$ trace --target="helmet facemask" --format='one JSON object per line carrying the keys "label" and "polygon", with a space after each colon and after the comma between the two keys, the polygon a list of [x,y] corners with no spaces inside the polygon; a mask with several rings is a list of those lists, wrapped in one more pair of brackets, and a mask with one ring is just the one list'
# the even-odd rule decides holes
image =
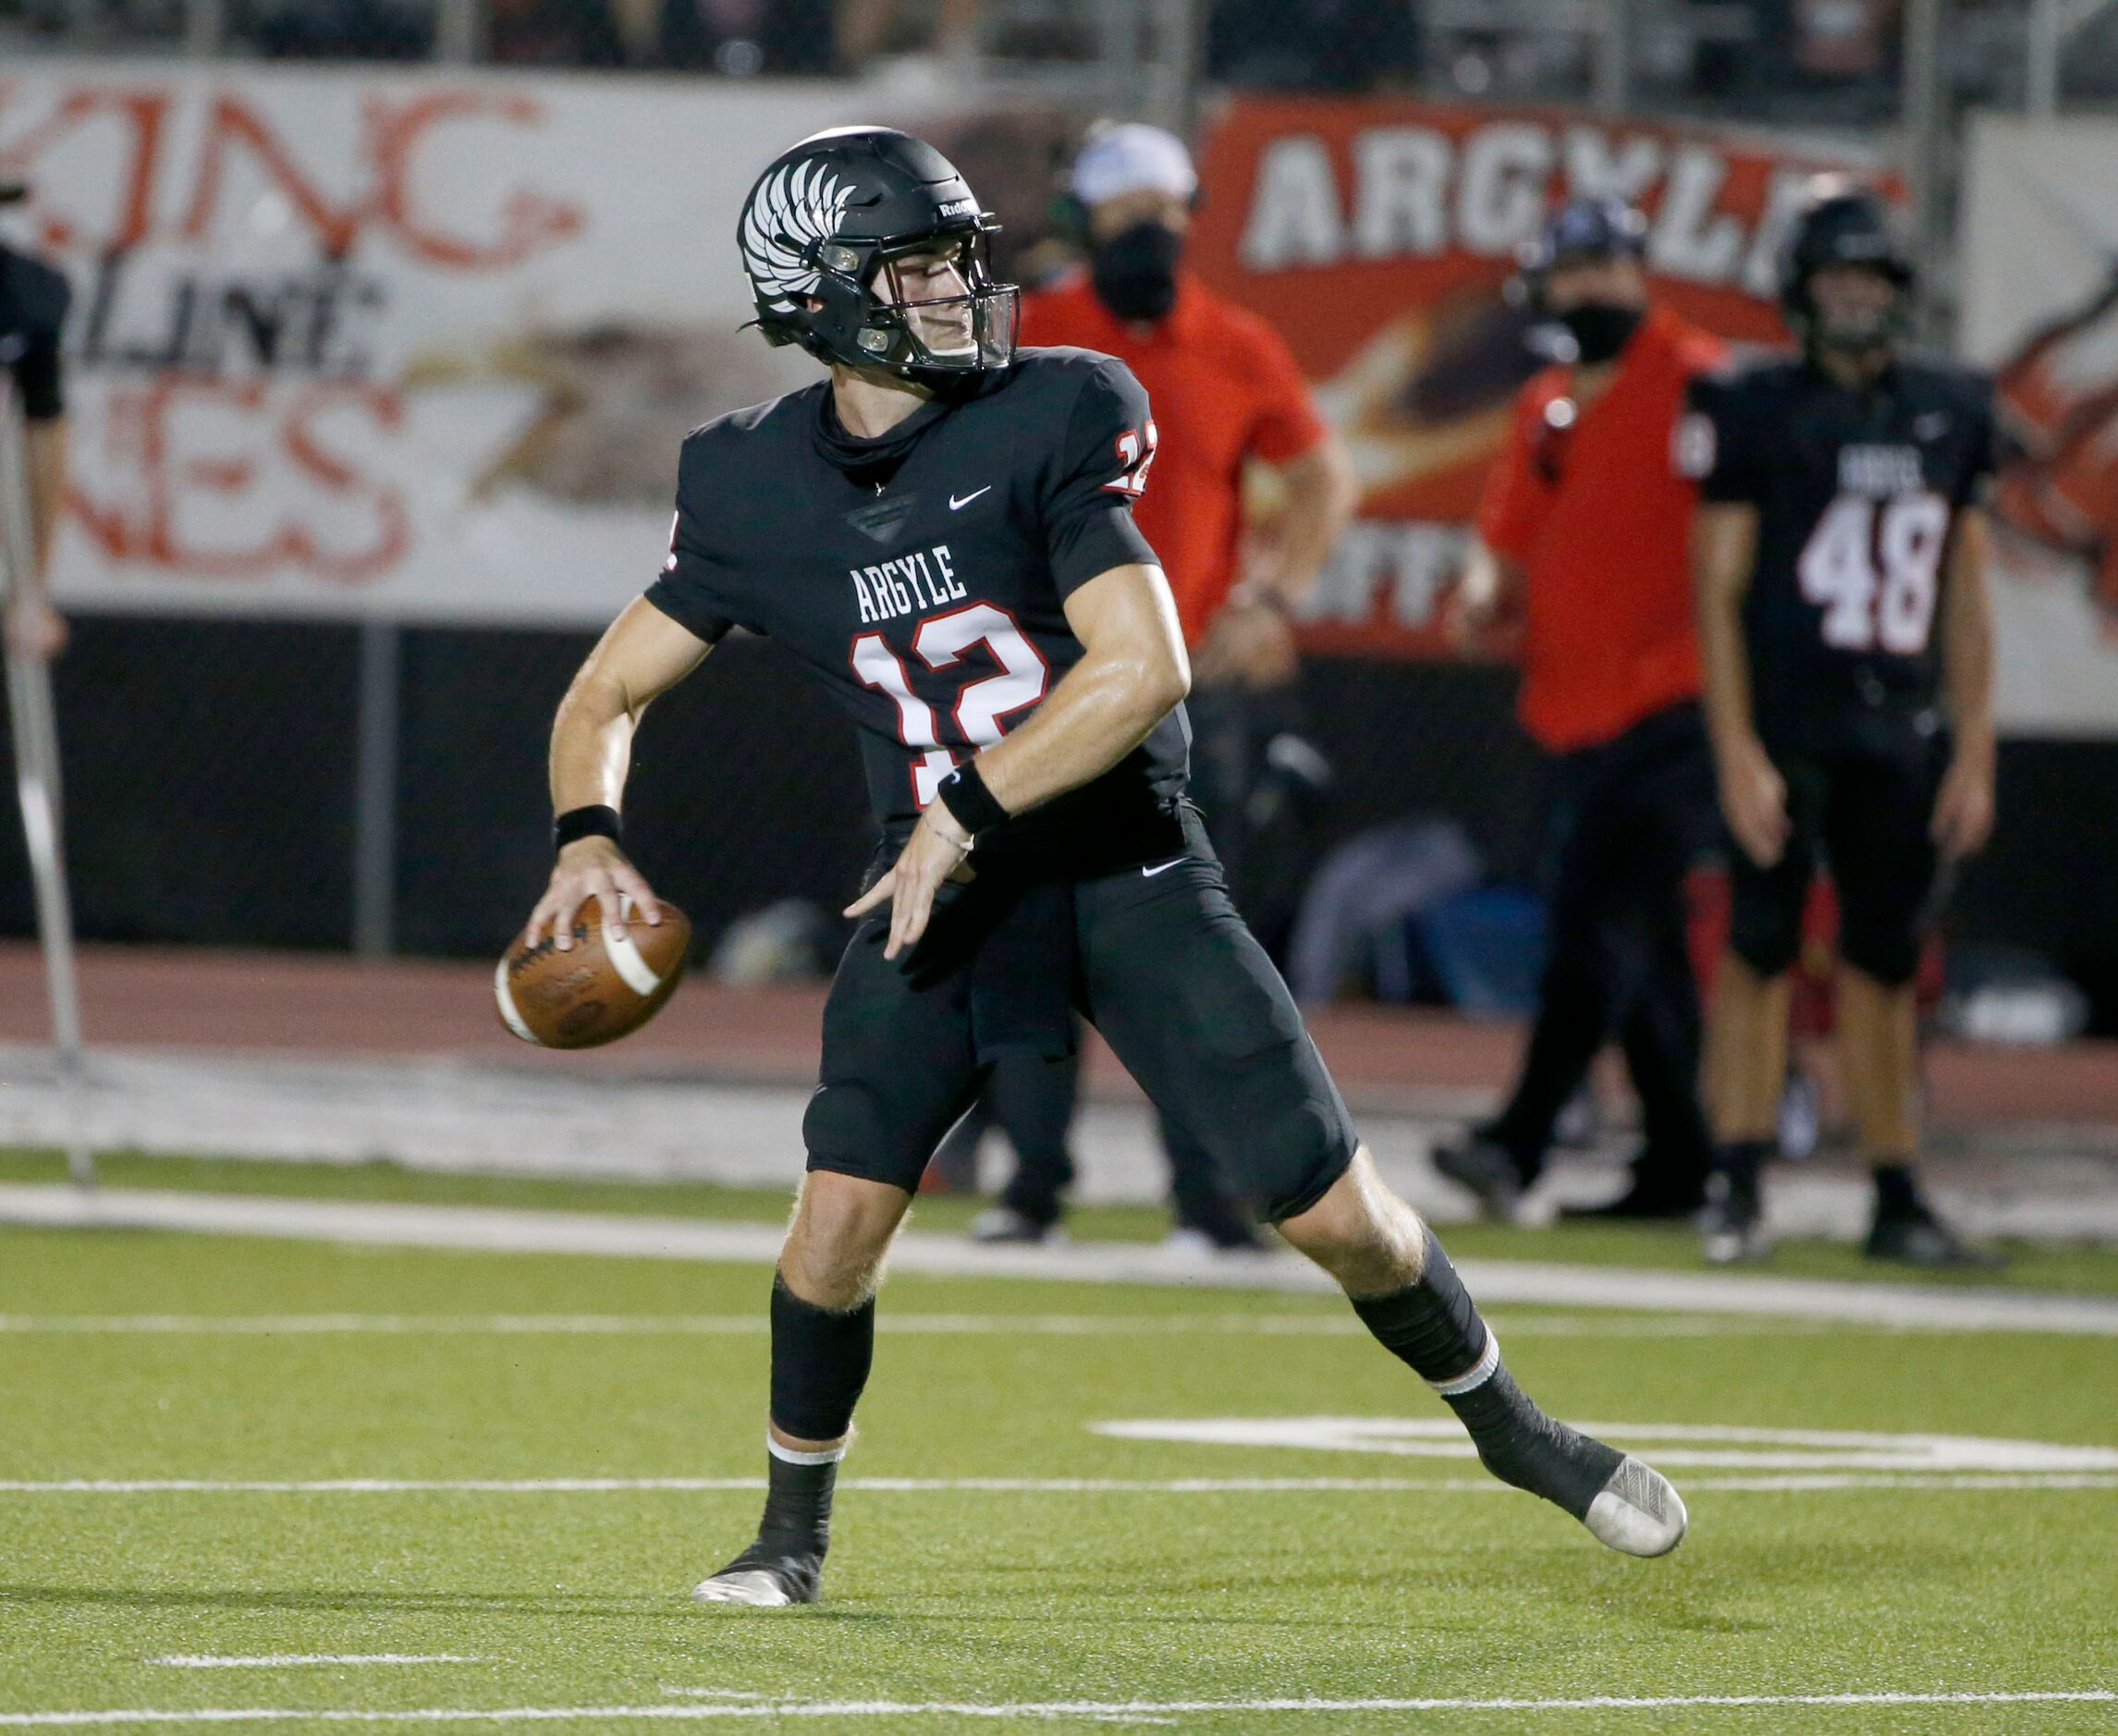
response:
{"label": "helmet facemask", "polygon": [[809,244],[803,257],[817,274],[808,295],[817,305],[807,318],[765,330],[774,342],[797,341],[826,362],[881,370],[937,389],[1011,363],[1015,347],[1018,289],[994,281],[987,262],[987,236],[998,225],[982,215],[953,230],[879,242],[828,238]]}
{"label": "helmet facemask", "polygon": [[[1835,261],[1811,271],[1803,278],[1794,309],[1805,340],[1814,348],[1857,355],[1892,347],[1907,336],[1910,324],[1909,295],[1902,276],[1884,263],[1871,264]],[[1818,294],[1819,279],[1829,276],[1836,280],[1821,298]]]}
{"label": "helmet facemask", "polygon": [[1013,358],[1018,291],[1014,286],[995,284],[986,262],[986,225],[956,233],[921,238],[905,246],[875,248],[865,272],[866,321],[853,341],[864,362],[933,385],[940,378],[1006,367]]}

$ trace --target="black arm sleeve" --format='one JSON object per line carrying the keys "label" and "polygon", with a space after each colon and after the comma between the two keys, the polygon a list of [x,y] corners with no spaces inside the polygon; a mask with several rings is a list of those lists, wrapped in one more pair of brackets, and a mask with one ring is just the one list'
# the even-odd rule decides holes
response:
{"label": "black arm sleeve", "polygon": [[724,565],[715,551],[706,520],[695,507],[704,497],[700,472],[704,467],[704,452],[688,442],[682,456],[669,551],[659,575],[644,593],[652,605],[709,645],[718,642],[738,622],[728,607]]}
{"label": "black arm sleeve", "polygon": [[1725,504],[1757,504],[1762,497],[1763,471],[1757,461],[1741,378],[1706,374],[1690,382],[1686,415],[1677,435],[1676,457],[1680,471],[1698,483],[1702,500]]}
{"label": "black arm sleeve", "polygon": [[1065,437],[1043,500],[1043,514],[1047,556],[1057,590],[1062,599],[1089,581],[1120,565],[1157,563],[1154,551],[1134,524],[1130,506],[1144,491],[1156,437],[1145,393],[1124,363],[1107,358],[1089,372],[1071,413]]}

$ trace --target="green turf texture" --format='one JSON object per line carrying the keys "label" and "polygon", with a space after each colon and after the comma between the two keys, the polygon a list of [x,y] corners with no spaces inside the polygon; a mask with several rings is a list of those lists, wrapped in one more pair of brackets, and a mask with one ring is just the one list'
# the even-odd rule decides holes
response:
{"label": "green turf texture", "polygon": [[[102,1707],[546,1707],[669,1704],[684,1689],[812,1699],[976,1702],[2080,1690],[2118,1687],[2118,1490],[1698,1492],[1691,1540],[1662,1563],[1614,1557],[1555,1509],[1482,1486],[1461,1461],[1112,1440],[1086,1424],[1116,1417],[1446,1414],[1407,1374],[1360,1336],[1149,1331],[1157,1320],[1341,1320],[1327,1299],[903,1277],[888,1286],[876,1369],[849,1476],[1464,1477],[1462,1493],[845,1493],[824,1608],[794,1612],[697,1611],[685,1591],[748,1538],[754,1494],[0,1494],[0,1713]],[[0,1478],[755,1476],[766,1371],[765,1334],[122,1334],[0,1331]],[[1654,1321],[1504,1314],[1511,1365],[1561,1415],[2118,1442],[2118,1342],[2029,1335],[1892,1334],[1744,1321],[1707,1336],[1654,1336]],[[753,1314],[763,1324],[763,1268],[337,1248],[236,1240],[0,1230],[0,1314]],[[1186,1730],[2110,1730],[2118,1705],[1185,1715]],[[158,1655],[460,1653],[482,1662],[413,1667],[187,1670],[153,1665]],[[891,1314],[1110,1315],[1108,1334],[889,1333]],[[929,1717],[731,1720],[822,1731],[991,1728],[986,1721]],[[552,1729],[667,1729],[590,1719]],[[1039,1730],[1103,1728],[1063,1717]]]}
{"label": "green turf texture", "polygon": [[[165,1156],[122,1151],[97,1158],[102,1185],[312,1198],[447,1204],[700,1217],[752,1222],[783,1222],[790,1202],[782,1190],[733,1188],[695,1181],[604,1180],[411,1170],[389,1161],[351,1164],[294,1163],[267,1159]],[[2118,1294],[2118,1246],[2005,1242],[2008,1265],[1997,1270],[1916,1273],[1864,1259],[1856,1246],[1804,1239],[1776,1247],[1769,1270],[1777,1275],[1858,1281],[1904,1281],[2081,1293]],[[1685,1227],[1570,1225],[1543,1230],[1486,1224],[1449,1227],[1449,1246],[1461,1255],[1674,1269],[1707,1269],[1696,1238]],[[1089,1205],[1070,1214],[1068,1233],[1078,1240],[1157,1241],[1169,1231],[1169,1218],[1158,1206]],[[0,1149],[0,1182],[55,1182],[66,1180],[65,1159],[56,1152]],[[958,1234],[988,1202],[968,1197],[923,1196],[916,1209],[919,1229]]]}

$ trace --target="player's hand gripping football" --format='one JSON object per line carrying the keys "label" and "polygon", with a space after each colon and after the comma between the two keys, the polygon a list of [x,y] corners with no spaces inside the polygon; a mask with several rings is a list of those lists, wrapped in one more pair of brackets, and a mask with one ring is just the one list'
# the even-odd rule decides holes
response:
{"label": "player's hand gripping football", "polygon": [[891,907],[890,929],[883,956],[891,960],[916,945],[928,926],[935,898],[942,883],[962,869],[971,843],[969,834],[939,801],[930,803],[894,864],[871,888],[843,911],[846,918],[857,920],[888,901]]}
{"label": "player's hand gripping football", "polygon": [[652,927],[661,923],[660,904],[645,881],[612,839],[598,835],[577,839],[561,850],[546,890],[533,912],[524,935],[525,945],[533,946],[548,935],[558,951],[571,950],[575,913],[592,899],[600,903],[605,929],[620,934],[625,929],[624,904],[630,900],[638,917]]}
{"label": "player's hand gripping football", "polygon": [[1989,839],[1994,822],[1994,773],[1990,755],[1960,752],[1953,758],[1940,785],[1931,823],[1931,835],[1945,860],[1953,862],[1976,853]]}
{"label": "player's hand gripping football", "polygon": [[1746,854],[1761,868],[1770,868],[1781,858],[1789,835],[1785,781],[1759,742],[1753,738],[1721,755],[1718,768],[1720,805],[1730,829]]}

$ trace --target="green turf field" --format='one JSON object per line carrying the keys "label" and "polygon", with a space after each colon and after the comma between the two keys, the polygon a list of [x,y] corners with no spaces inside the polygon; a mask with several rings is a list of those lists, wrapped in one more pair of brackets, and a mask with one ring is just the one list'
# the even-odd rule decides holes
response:
{"label": "green turf field", "polygon": [[[2095,1694],[2118,1691],[2118,1456],[2044,1457],[1992,1441],[2118,1449],[2118,1339],[1887,1333],[1752,1319],[1501,1311],[1499,1326],[1522,1380],[1562,1416],[1622,1424],[1984,1437],[1947,1464],[1926,1444],[1695,1440],[1647,1446],[1691,1497],[1694,1535],[1666,1562],[1616,1558],[1558,1511],[1490,1485],[1461,1457],[1111,1436],[1096,1425],[1333,1418],[1435,1422],[1448,1413],[1325,1301],[1284,1296],[903,1277],[894,1280],[822,1608],[787,1612],[697,1611],[684,1593],[746,1539],[759,1498],[752,1488],[638,1488],[639,1480],[757,1478],[765,1368],[763,1268],[336,1248],[231,1240],[0,1230],[0,1730],[71,1710],[275,1710],[284,1728],[337,1728],[309,1713],[454,1713],[587,1711],[556,1728],[625,1730],[679,1719],[861,1732],[977,1727],[1000,1709],[1048,1730],[1167,1721],[1187,1730],[2037,1731],[2118,1730],[2118,1699],[1879,1703],[1872,1695]],[[343,1479],[504,1487],[171,1489],[138,1484],[313,1484]],[[155,1660],[317,1657],[462,1660],[189,1666]],[[1664,1703],[1602,1708],[1549,1704],[1603,1696]]]}

